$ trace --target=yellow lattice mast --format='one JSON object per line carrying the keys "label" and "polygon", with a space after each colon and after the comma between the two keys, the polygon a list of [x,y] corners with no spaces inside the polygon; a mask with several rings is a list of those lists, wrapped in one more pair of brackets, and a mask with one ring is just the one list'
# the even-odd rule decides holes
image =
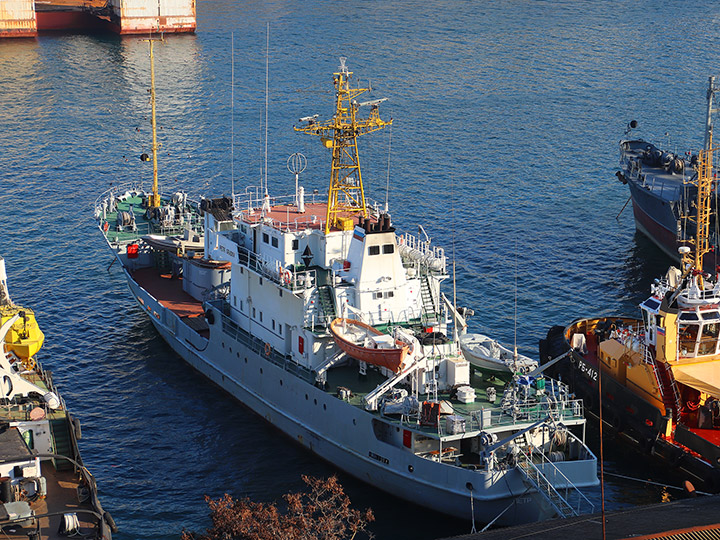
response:
{"label": "yellow lattice mast", "polygon": [[703,256],[709,252],[709,240],[711,192],[713,181],[712,167],[713,163],[713,148],[712,131],[709,131],[706,149],[699,152],[697,171],[697,181],[692,183],[697,183],[696,237],[688,241],[694,246],[694,261],[692,254],[688,253],[684,258],[684,264],[693,263],[697,270],[703,270]]}
{"label": "yellow lattice mast", "polygon": [[[301,119],[308,124],[294,130],[320,136],[324,145],[332,150],[331,176],[329,190],[325,234],[329,233],[330,229],[337,224],[338,214],[348,212],[355,213],[360,212],[364,218],[368,216],[367,212],[358,153],[357,140],[358,136],[382,129],[392,124],[392,119],[386,122],[380,119],[378,105],[386,99],[358,103],[355,99],[370,88],[351,88],[349,83],[353,73],[348,70],[345,64],[346,58],[341,57],[339,71],[334,74],[334,84],[336,91],[336,113],[330,121],[316,122],[316,116]],[[370,116],[366,119],[357,119],[357,113],[361,106],[370,106]]]}

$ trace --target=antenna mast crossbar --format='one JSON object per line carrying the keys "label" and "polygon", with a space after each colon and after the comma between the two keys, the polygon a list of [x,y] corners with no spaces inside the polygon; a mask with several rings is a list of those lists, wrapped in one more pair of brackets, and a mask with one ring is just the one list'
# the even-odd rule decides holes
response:
{"label": "antenna mast crossbar", "polygon": [[359,212],[365,218],[368,214],[365,199],[357,143],[358,136],[380,130],[392,124],[392,119],[384,121],[379,117],[378,102],[369,102],[371,109],[368,119],[357,119],[357,113],[360,106],[356,98],[371,88],[351,88],[349,83],[353,74],[345,66],[345,58],[341,58],[341,65],[339,71],[335,73],[333,78],[336,91],[336,113],[330,121],[318,122],[313,119],[308,121],[308,125],[301,127],[294,127],[296,131],[319,136],[324,145],[332,150],[331,176],[329,190],[325,234],[329,233],[331,228],[337,224],[338,214],[349,212]]}

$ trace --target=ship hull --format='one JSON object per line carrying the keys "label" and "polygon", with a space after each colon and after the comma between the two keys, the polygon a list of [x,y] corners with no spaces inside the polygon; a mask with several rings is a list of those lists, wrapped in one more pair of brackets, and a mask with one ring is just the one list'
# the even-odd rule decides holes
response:
{"label": "ship hull", "polygon": [[58,10],[39,10],[36,12],[37,16],[37,27],[39,32],[56,32],[77,31],[100,32],[107,30],[107,20],[96,16],[88,12],[78,9]]}
{"label": "ship hull", "polygon": [[673,212],[670,202],[656,196],[633,181],[629,181],[633,211],[636,229],[648,238],[668,256],[679,261],[677,234],[679,223]]}
{"label": "ship hull", "polygon": [[[513,470],[489,472],[452,467],[422,458],[404,449],[378,440],[372,426],[373,415],[342,401],[268,360],[260,350],[242,343],[224,331],[221,310],[207,304],[209,319],[215,321],[210,326],[210,339],[205,339],[187,326],[173,313],[158,302],[133,279],[131,274],[125,269],[129,287],[142,309],[146,310],[154,327],[175,352],[196,370],[297,442],[330,463],[372,486],[409,501],[458,518],[469,519],[474,508],[474,518],[480,522],[489,522],[505,511],[496,523],[505,525],[538,521],[552,517],[555,512],[538,492],[529,492],[520,472]],[[567,462],[563,471],[578,487],[596,485],[597,479],[582,462]],[[514,494],[525,493],[521,498]]]}

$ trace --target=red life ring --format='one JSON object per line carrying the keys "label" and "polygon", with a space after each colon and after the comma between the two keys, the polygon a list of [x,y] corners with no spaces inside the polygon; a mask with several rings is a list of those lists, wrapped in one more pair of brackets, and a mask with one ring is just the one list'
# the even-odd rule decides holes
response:
{"label": "red life ring", "polygon": [[106,221],[105,221],[102,227],[102,229],[105,233],[106,232],[109,230],[109,223]]}
{"label": "red life ring", "polygon": [[264,350],[265,348],[265,356],[268,357],[270,356],[271,352],[271,346],[267,341],[265,344]]}

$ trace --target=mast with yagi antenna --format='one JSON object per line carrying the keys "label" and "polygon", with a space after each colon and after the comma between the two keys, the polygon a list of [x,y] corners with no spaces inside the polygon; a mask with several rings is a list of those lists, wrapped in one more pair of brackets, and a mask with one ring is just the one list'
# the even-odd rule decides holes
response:
{"label": "mast with yagi antenna", "polygon": [[[293,128],[297,131],[319,136],[326,147],[332,149],[332,161],[325,230],[326,235],[337,223],[339,214],[348,212],[353,213],[360,212],[364,218],[368,216],[365,199],[356,138],[361,135],[382,129],[392,124],[392,119],[384,121],[380,118],[378,106],[388,98],[359,102],[355,99],[363,93],[372,90],[368,88],[351,88],[349,83],[353,73],[348,70],[345,57],[341,57],[339,70],[334,75],[334,83],[336,91],[336,113],[330,121],[317,122],[317,115],[307,116],[301,119],[307,125]],[[357,111],[364,106],[370,106],[370,113],[368,119],[357,119]]]}

